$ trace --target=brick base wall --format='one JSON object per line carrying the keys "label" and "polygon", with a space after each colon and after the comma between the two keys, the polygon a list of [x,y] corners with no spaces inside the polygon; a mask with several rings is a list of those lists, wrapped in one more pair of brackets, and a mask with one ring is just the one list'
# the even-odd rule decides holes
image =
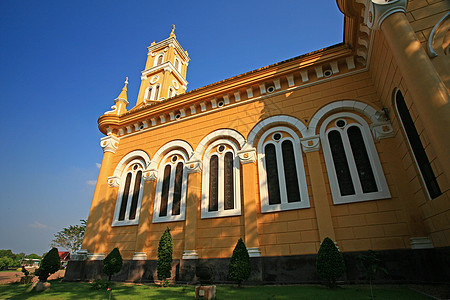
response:
{"label": "brick base wall", "polygon": [[[378,251],[380,257],[389,275],[379,274],[375,281],[379,283],[441,283],[450,282],[450,247],[443,248],[425,249],[392,250]],[[316,255],[296,255],[287,256],[251,258],[252,272],[246,284],[295,283],[316,283],[320,282],[315,270]],[[192,284],[197,282],[195,271],[197,265],[205,265],[210,267],[213,273],[215,283],[231,283],[227,276],[229,259],[218,259],[178,260],[173,260],[172,281]],[[156,260],[138,261],[126,260],[121,271],[113,276],[112,280],[117,281],[140,282],[154,282],[157,278],[156,274],[157,264]],[[64,280],[69,281],[84,281],[107,276],[101,272],[103,261],[70,261],[67,267]],[[346,283],[358,283],[365,282],[364,273],[359,261],[359,255],[368,252],[343,252],[346,267],[346,271],[340,280]]]}

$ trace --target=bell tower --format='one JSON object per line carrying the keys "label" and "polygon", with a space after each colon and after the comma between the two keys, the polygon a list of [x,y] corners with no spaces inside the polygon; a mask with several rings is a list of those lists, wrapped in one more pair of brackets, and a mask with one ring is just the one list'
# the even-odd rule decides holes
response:
{"label": "bell tower", "polygon": [[172,30],[168,38],[157,43],[153,42],[148,48],[148,57],[146,63],[145,69],[142,73],[141,80],[141,84],[136,105],[136,107],[143,105],[151,105],[185,92],[187,88],[186,73],[189,60],[188,54],[177,41],[175,33],[175,25],[172,25]]}

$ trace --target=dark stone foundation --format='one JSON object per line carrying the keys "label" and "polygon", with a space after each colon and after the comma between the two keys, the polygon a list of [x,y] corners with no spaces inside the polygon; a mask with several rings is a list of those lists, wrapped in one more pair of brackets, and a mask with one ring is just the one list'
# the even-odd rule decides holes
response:
{"label": "dark stone foundation", "polygon": [[[450,282],[450,247],[444,248],[396,250],[377,251],[389,275],[379,275],[375,282],[384,283],[443,283]],[[247,283],[255,284],[270,283],[276,284],[283,283],[319,283],[315,268],[316,255],[306,255],[251,258],[252,272]],[[217,258],[213,259],[181,260],[174,260],[172,271],[172,280],[181,283],[196,283],[195,269],[197,265],[205,265],[211,268],[215,283],[229,283],[228,274],[228,268],[229,258]],[[111,278],[115,281],[140,282],[153,282],[157,280],[156,272],[157,266],[156,260],[137,261],[126,260],[121,271]],[[107,276],[101,272],[103,261],[69,261],[65,277],[65,281],[84,281]],[[347,283],[356,283],[365,282],[364,273],[359,262],[359,255],[368,252],[343,252],[347,272],[339,279]]]}

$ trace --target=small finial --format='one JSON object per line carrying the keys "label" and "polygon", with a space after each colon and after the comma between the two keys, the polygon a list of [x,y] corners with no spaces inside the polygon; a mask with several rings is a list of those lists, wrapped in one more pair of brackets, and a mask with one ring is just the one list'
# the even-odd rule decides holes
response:
{"label": "small finial", "polygon": [[126,77],[126,79],[125,84],[128,84],[128,77]]}
{"label": "small finial", "polygon": [[172,25],[172,30],[170,34],[170,36],[175,36],[175,32],[174,34],[175,29],[175,25],[173,23]]}
{"label": "small finial", "polygon": [[172,25],[172,31],[176,30],[175,29],[175,25],[173,23]]}

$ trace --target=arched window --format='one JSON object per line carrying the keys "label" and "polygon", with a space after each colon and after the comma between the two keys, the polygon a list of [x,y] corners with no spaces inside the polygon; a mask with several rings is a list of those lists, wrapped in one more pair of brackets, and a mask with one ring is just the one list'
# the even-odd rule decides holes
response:
{"label": "arched window", "polygon": [[159,99],[160,85],[158,85],[160,84],[156,85],[154,94],[152,96],[151,100],[157,100]]}
{"label": "arched window", "polygon": [[339,113],[331,116],[326,119],[321,126],[320,133],[329,180],[334,203],[337,204],[389,198],[390,194],[388,188],[375,146],[368,126],[364,119],[352,113]]}
{"label": "arched window", "polygon": [[278,126],[270,129],[263,133],[259,140],[257,149],[258,153],[259,178],[260,182],[261,206],[262,213],[284,210],[306,208],[310,207],[306,180],[300,143],[298,136],[291,128]]}
{"label": "arched window", "polygon": [[164,53],[159,54],[155,59],[154,62],[154,66],[157,66],[162,64],[164,56]]}
{"label": "arched window", "polygon": [[151,100],[153,87],[151,86],[149,87],[148,87],[145,93],[144,99],[147,100]]}
{"label": "arched window", "polygon": [[145,163],[139,159],[135,159],[126,165],[121,176],[120,185],[112,226],[131,225],[138,224],[139,220],[140,208],[142,199],[143,185],[142,173],[144,169]]}
{"label": "arched window", "polygon": [[206,150],[203,158],[202,205],[201,218],[207,218],[240,215],[241,211],[240,196],[240,163],[237,154],[238,148],[235,143],[229,140],[222,139],[214,142],[209,145]]}
{"label": "arched window", "polygon": [[180,72],[181,72],[181,66],[180,62],[178,58],[175,58],[175,69]]}
{"label": "arched window", "polygon": [[410,114],[403,97],[402,93],[399,91],[397,91],[395,98],[396,107],[407,138],[417,165],[419,167],[420,173],[425,184],[429,196],[432,200],[442,194],[441,190],[437,181],[429,160],[419,136],[413,120]]}
{"label": "arched window", "polygon": [[173,150],[164,156],[159,166],[154,208],[153,219],[153,223],[176,221],[180,221],[185,219],[186,194],[187,188],[187,173],[185,167],[185,163],[187,159],[187,155],[183,151]]}

